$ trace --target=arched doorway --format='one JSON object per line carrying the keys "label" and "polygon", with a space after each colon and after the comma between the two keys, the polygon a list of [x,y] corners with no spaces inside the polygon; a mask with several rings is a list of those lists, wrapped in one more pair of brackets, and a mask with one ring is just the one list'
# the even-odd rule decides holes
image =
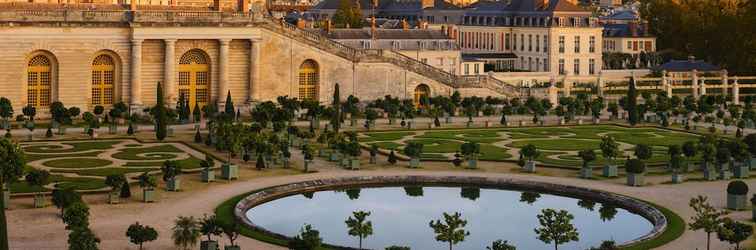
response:
{"label": "arched doorway", "polygon": [[113,58],[105,54],[96,56],[92,63],[92,84],[91,103],[93,106],[100,105],[112,105],[114,102],[114,93],[115,71],[115,64]]}
{"label": "arched doorway", "polygon": [[318,100],[319,74],[319,67],[316,61],[310,60],[305,60],[299,68],[298,80],[299,84],[298,91],[298,96],[300,100]]}
{"label": "arched doorway", "polygon": [[207,54],[201,50],[197,49],[193,49],[183,54],[179,62],[178,89],[179,96],[183,96],[188,100],[189,108],[193,112],[195,105],[200,108],[204,107],[209,102],[210,88],[210,63]]}
{"label": "arched doorway", "polygon": [[419,108],[422,106],[420,101],[424,98],[430,98],[431,94],[430,88],[425,84],[420,84],[415,88],[414,93],[414,99],[413,99],[415,107]]}
{"label": "arched doorway", "polygon": [[55,78],[53,75],[53,67],[51,59],[45,55],[37,55],[29,59],[27,71],[27,103],[37,108],[46,108],[50,105],[52,97],[52,86]]}

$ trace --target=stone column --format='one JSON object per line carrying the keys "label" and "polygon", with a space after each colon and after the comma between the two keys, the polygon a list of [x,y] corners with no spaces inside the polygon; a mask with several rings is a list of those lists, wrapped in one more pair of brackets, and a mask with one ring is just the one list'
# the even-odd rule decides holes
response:
{"label": "stone column", "polygon": [[164,73],[164,80],[165,82],[164,91],[166,94],[166,100],[171,106],[171,103],[177,103],[178,97],[176,93],[177,89],[175,81],[176,71],[175,47],[176,41],[175,39],[164,39],[165,46]]}
{"label": "stone column", "polygon": [[728,73],[726,69],[723,69],[721,72],[721,84],[722,86],[721,93],[726,96],[727,95],[729,90]]}
{"label": "stone column", "polygon": [[696,99],[700,98],[701,94],[701,89],[700,89],[698,80],[697,71],[696,70],[692,70],[691,73],[692,85],[691,83],[693,95]]}
{"label": "stone column", "polygon": [[738,77],[734,75],[733,80],[732,92],[733,98],[733,104],[738,105],[739,103],[739,88]]}
{"label": "stone column", "polygon": [[256,95],[258,95],[259,85],[259,77],[260,52],[259,54],[260,41],[257,39],[250,39],[250,64],[249,75],[248,98],[248,102],[251,103],[258,99]]}
{"label": "stone column", "polygon": [[603,97],[604,97],[604,80],[602,77],[601,73],[600,73],[597,78],[597,88],[598,96]]}
{"label": "stone column", "polygon": [[131,41],[131,72],[130,95],[130,104],[138,110],[141,106],[143,104],[141,98],[141,72],[142,50],[142,44],[143,40],[139,39],[135,39]]}
{"label": "stone column", "polygon": [[220,47],[219,52],[219,79],[218,88],[219,92],[217,101],[222,107],[225,102],[227,95],[229,91],[228,80],[228,69],[229,53],[229,49],[230,39],[220,39],[219,42]]}
{"label": "stone column", "polygon": [[673,89],[667,77],[667,73],[666,71],[662,71],[661,83],[667,94],[667,96],[671,98],[673,93]]}

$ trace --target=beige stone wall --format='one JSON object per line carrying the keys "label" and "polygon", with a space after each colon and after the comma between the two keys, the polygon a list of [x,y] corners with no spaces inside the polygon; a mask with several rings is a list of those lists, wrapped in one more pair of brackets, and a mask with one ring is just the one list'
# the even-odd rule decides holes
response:
{"label": "beige stone wall", "polygon": [[141,98],[144,105],[154,105],[156,102],[156,94],[157,82],[164,82],[164,71],[165,45],[162,40],[145,40],[142,45],[141,87]]}

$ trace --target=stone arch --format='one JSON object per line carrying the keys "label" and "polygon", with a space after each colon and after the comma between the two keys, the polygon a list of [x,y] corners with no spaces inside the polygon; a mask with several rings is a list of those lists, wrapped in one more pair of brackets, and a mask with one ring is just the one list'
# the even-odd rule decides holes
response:
{"label": "stone arch", "polygon": [[26,95],[26,103],[30,104],[38,109],[43,108],[48,108],[57,93],[58,79],[57,75],[58,69],[58,60],[50,51],[40,50],[30,53],[26,60],[26,83],[25,87]]}
{"label": "stone arch", "polygon": [[319,100],[318,94],[319,90],[320,71],[319,66],[317,62],[311,59],[306,59],[300,66],[298,72],[298,98],[301,100]]}
{"label": "stone arch", "polygon": [[413,95],[413,102],[416,107],[421,107],[421,100],[425,97],[429,98],[432,96],[431,93],[431,89],[428,85],[424,84],[420,84],[415,87]]}
{"label": "stone arch", "polygon": [[119,100],[118,90],[121,80],[121,60],[117,53],[107,50],[103,50],[95,53],[91,61],[91,104],[93,107],[97,105],[108,106],[112,105]]}
{"label": "stone arch", "polygon": [[201,108],[205,105],[210,102],[211,78],[211,67],[210,56],[204,50],[198,49],[191,49],[184,53],[181,57],[179,61],[177,85],[178,89],[178,97],[183,95],[188,101],[190,109],[193,111],[195,106]]}

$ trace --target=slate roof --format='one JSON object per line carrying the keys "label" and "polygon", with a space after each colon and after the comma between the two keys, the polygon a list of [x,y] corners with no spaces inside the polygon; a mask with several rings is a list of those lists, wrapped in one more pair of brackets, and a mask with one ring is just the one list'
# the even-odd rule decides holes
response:
{"label": "slate roof", "polygon": [[[426,9],[435,10],[479,10],[502,11],[525,12],[588,12],[590,11],[576,5],[572,4],[565,0],[550,0],[548,6],[538,6],[534,0],[512,0],[511,4],[507,4],[504,0],[498,1],[486,0],[480,1],[466,8],[462,8],[443,0],[435,0],[434,7]],[[379,0],[377,11],[418,11],[422,10],[420,0]],[[313,7],[313,9],[338,9],[341,0],[323,0]],[[358,0],[362,9],[367,10],[371,9],[372,0]]]}
{"label": "slate roof", "polygon": [[612,20],[635,20],[639,19],[638,15],[633,11],[632,11],[626,10],[628,11],[619,11],[607,16],[602,17],[598,17],[601,19]]}
{"label": "slate roof", "polygon": [[689,59],[687,60],[672,60],[659,66],[658,65],[658,70],[665,70],[669,72],[685,72],[694,70],[694,69],[700,72],[707,71],[717,71],[722,69],[717,66],[713,65],[702,60]]}
{"label": "slate roof", "polygon": [[[377,29],[375,39],[402,40],[417,40],[421,39],[438,40],[452,40],[441,30],[417,29],[404,30],[400,29]],[[328,38],[336,40],[358,40],[371,39],[371,29],[333,29],[330,33],[325,34]]]}
{"label": "slate roof", "polygon": [[488,59],[514,59],[518,57],[515,54],[511,53],[475,53],[471,54],[462,54],[462,58],[467,61],[474,61]]}
{"label": "slate roof", "polygon": [[645,30],[645,26],[636,24],[636,29],[637,31],[635,36],[633,36],[630,30],[630,24],[605,24],[603,31],[604,37],[654,37],[650,33]]}

